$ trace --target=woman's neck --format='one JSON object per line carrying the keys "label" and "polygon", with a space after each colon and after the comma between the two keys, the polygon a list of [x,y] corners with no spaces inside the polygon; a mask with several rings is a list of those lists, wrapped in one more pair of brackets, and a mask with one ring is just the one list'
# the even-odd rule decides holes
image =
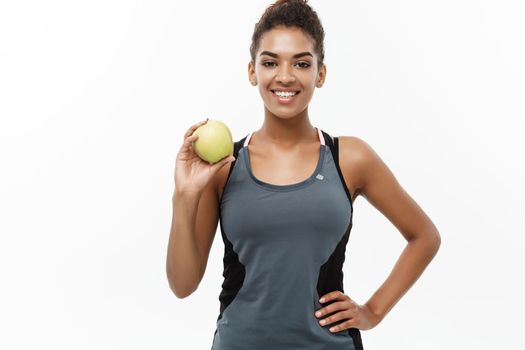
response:
{"label": "woman's neck", "polygon": [[305,122],[298,125],[291,125],[288,123],[267,123],[265,122],[261,128],[254,133],[257,144],[264,145],[274,145],[286,147],[293,146],[299,144],[307,144],[318,141],[318,131],[307,119]]}

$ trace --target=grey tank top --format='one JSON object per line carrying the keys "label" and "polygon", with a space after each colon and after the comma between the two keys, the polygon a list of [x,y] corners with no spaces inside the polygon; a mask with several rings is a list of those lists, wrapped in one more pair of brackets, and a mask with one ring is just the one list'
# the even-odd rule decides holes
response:
{"label": "grey tank top", "polygon": [[320,304],[320,296],[335,290],[344,292],[342,267],[345,257],[345,250],[352,225],[353,207],[350,193],[344,181],[338,162],[338,139],[317,128],[320,144],[320,155],[314,172],[305,180],[294,184],[278,185],[264,182],[254,176],[251,170],[248,149],[251,133],[233,144],[236,160],[232,162],[221,200],[219,216],[221,233],[224,244],[224,263],[222,290],[219,296],[220,310],[211,350],[363,350],[360,329],[353,328],[333,333],[328,330],[333,325],[321,326],[314,312],[334,301]]}

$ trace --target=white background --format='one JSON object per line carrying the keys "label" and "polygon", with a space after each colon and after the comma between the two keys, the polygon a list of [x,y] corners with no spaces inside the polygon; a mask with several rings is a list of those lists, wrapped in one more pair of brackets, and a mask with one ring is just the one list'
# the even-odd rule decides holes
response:
{"label": "white background", "polygon": [[[270,2],[264,1],[3,1],[0,5],[0,235],[0,349],[210,349],[219,309],[223,243],[218,230],[205,276],[195,294],[180,300],[170,291],[164,271],[171,216],[175,157],[188,126],[208,117],[226,122],[236,141],[260,127],[263,120],[263,105],[257,89],[249,84],[247,74],[250,40],[255,23]],[[442,237],[441,249],[422,276],[376,328],[361,332],[365,349],[524,349],[523,339],[524,191],[523,132],[525,85],[525,5],[520,1],[495,0],[385,1],[310,1],[322,20],[326,34],[327,83],[315,93],[309,108],[311,123],[333,135],[355,135],[369,143],[388,165],[402,185],[437,225]],[[354,225],[348,244],[344,271],[345,293],[364,304],[387,276],[406,243],[394,226],[362,197],[355,202]]]}

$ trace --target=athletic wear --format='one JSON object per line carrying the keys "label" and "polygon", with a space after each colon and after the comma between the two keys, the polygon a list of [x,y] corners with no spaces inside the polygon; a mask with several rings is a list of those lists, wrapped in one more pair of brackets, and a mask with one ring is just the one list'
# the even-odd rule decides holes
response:
{"label": "athletic wear", "polygon": [[344,181],[338,162],[338,139],[317,128],[320,144],[320,154],[316,168],[312,175],[302,182],[286,185],[277,185],[264,182],[254,176],[251,170],[248,148],[251,134],[234,143],[234,155],[236,159],[231,166],[220,203],[220,227],[224,245],[224,280],[219,298],[220,310],[211,350],[363,350],[359,328],[353,328],[333,333],[328,330],[335,324],[321,326],[314,312],[332,302],[320,304],[319,297],[336,289],[344,292],[342,267],[345,257],[345,250],[352,225],[353,208],[350,193]]}

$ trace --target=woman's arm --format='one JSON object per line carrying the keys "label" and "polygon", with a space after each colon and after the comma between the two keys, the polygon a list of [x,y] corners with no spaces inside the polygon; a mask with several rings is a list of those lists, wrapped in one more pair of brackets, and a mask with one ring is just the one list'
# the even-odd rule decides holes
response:
{"label": "woman's arm", "polygon": [[364,141],[356,137],[342,137],[340,139],[340,160],[346,163],[345,169],[352,169],[352,173],[347,175],[356,185],[356,193],[364,197],[387,218],[395,226],[408,242],[389,275],[384,282],[365,304],[381,321],[386,315],[415,282],[436,254],[441,244],[440,234],[434,224],[421,208],[402,187],[387,166],[373,149]]}

